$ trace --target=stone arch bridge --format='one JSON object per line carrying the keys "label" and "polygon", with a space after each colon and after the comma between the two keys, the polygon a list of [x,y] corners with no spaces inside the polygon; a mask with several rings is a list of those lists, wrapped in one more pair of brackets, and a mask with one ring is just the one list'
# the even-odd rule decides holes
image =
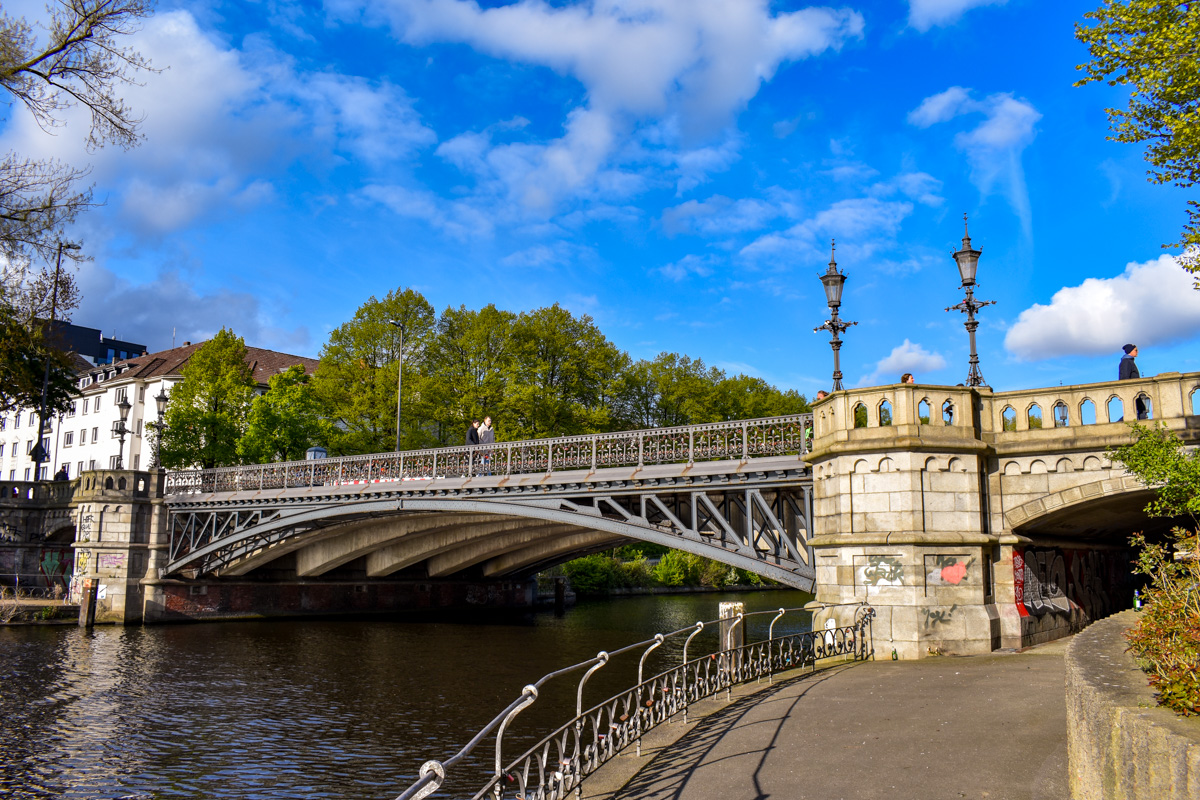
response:
{"label": "stone arch bridge", "polygon": [[961,387],[898,385],[834,392],[807,415],[437,450],[185,472],[87,473],[73,485],[75,578],[95,577],[109,587],[100,615],[119,622],[258,614],[282,596],[298,614],[341,603],[347,610],[437,604],[424,598],[458,585],[465,601],[528,601],[528,576],[555,563],[637,538],[697,553],[815,593],[826,606],[816,623],[845,614],[843,603],[869,602],[876,608],[875,643],[904,657],[1016,647],[1059,636],[1126,602],[1128,532],[1155,525],[1141,513],[1150,491],[1109,462],[1107,451],[1131,440],[1126,418],[1138,407],[1194,445],[1200,437],[1200,373],[1171,373],[1141,380],[1003,392]]}

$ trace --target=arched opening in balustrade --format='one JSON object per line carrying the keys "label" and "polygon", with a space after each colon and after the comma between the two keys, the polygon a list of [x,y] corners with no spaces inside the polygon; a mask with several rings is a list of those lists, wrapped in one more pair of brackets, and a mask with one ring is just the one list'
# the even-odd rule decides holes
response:
{"label": "arched opening in balustrade", "polygon": [[930,404],[928,399],[922,399],[918,404],[918,419],[920,424],[930,424]]}
{"label": "arched opening in balustrade", "polygon": [[1054,405],[1052,411],[1054,423],[1054,427],[1068,427],[1070,422],[1069,417],[1069,411],[1067,406],[1063,401],[1059,400]]}
{"label": "arched opening in balustrade", "polygon": [[954,415],[955,411],[954,406],[951,400],[947,400],[943,403],[942,410],[943,423],[947,425],[952,425],[954,421]]}
{"label": "arched opening in balustrade", "polygon": [[1033,403],[1027,409],[1027,414],[1028,428],[1031,430],[1043,428],[1043,420],[1042,411],[1039,404]]}
{"label": "arched opening in balustrade", "polygon": [[1153,408],[1151,399],[1144,392],[1138,394],[1135,399],[1135,404],[1138,420],[1144,420],[1154,419]]}
{"label": "arched opening in balustrade", "polygon": [[853,408],[854,424],[854,428],[866,428],[868,423],[867,414],[867,408],[861,401]]}
{"label": "arched opening in balustrade", "polygon": [[1110,423],[1123,421],[1124,417],[1123,401],[1114,394],[1108,401],[1106,405],[1107,417]]}
{"label": "arched opening in balustrade", "polygon": [[889,400],[885,399],[878,405],[878,418],[880,426],[891,426],[893,421],[892,410],[892,406]]}
{"label": "arched opening in balustrade", "polygon": [[1081,403],[1079,409],[1080,425],[1092,425],[1096,424],[1096,408],[1094,403],[1089,399],[1084,399]]}
{"label": "arched opening in balustrade", "polygon": [[1010,405],[1002,409],[1002,430],[1006,432],[1013,432],[1017,430],[1016,419],[1016,410]]}
{"label": "arched opening in balustrade", "polygon": [[1197,387],[1192,390],[1190,397],[1191,415],[1200,415],[1200,387]]}

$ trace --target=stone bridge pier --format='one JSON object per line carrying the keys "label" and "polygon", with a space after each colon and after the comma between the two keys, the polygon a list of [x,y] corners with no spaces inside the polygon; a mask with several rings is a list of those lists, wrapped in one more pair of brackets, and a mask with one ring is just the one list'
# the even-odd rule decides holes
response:
{"label": "stone bridge pier", "polygon": [[899,385],[837,392],[815,406],[814,439],[809,459],[814,471],[814,549],[818,601],[827,606],[815,616],[815,625],[851,618],[854,604],[868,601],[878,612],[873,630],[877,657],[918,658],[937,653],[979,653],[1027,646],[1072,633],[1092,621],[1129,606],[1132,590],[1128,536],[1133,532],[1165,529],[1170,521],[1148,519],[1142,511],[1151,493],[1107,458],[1106,451],[1131,441],[1130,419],[1138,401],[1192,446],[1200,439],[1200,373],[1168,373],[1149,379],[997,393],[987,388]]}

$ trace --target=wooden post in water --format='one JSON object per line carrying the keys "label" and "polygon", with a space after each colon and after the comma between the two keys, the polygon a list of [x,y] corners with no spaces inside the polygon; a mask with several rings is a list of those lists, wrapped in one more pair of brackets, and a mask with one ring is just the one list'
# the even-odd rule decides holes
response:
{"label": "wooden post in water", "polygon": [[98,581],[94,578],[88,578],[83,581],[83,586],[80,604],[79,621],[79,627],[93,628],[95,620],[98,586]]}

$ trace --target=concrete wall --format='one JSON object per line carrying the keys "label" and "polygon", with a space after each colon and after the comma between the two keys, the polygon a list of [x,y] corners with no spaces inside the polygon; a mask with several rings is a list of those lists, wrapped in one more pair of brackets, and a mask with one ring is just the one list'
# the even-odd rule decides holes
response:
{"label": "concrete wall", "polygon": [[1200,797],[1200,718],[1184,718],[1158,706],[1142,672],[1126,649],[1125,631],[1137,622],[1136,612],[1127,611],[1093,625],[1070,642],[1066,658],[1069,775],[1071,796],[1075,800],[1190,800]]}

